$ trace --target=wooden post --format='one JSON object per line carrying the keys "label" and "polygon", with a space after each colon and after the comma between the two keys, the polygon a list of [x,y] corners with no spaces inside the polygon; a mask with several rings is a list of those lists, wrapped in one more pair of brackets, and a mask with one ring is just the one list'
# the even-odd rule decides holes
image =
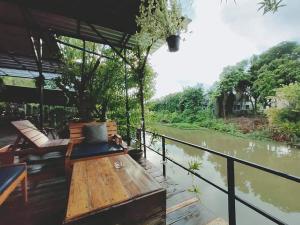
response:
{"label": "wooden post", "polygon": [[39,125],[41,130],[43,130],[44,120],[44,109],[43,111],[44,105],[44,80],[45,80],[42,74],[39,74],[41,75],[37,78],[38,80],[38,87],[37,87],[39,91],[39,95],[40,99],[39,104],[39,110],[40,118],[39,116],[40,123]]}
{"label": "wooden post", "polygon": [[[145,128],[145,116],[144,99],[144,93],[143,76],[142,74],[139,81],[140,83],[140,96],[141,112],[141,122],[142,132],[143,146],[144,154],[144,158],[146,158],[146,145]],[[143,71],[140,72],[143,73]]]}
{"label": "wooden post", "polygon": [[[131,142],[130,131],[130,119],[129,108],[129,104],[128,87],[128,77],[126,63],[124,62],[125,81],[125,90],[126,106],[126,127],[127,131],[126,129],[127,141],[129,147]],[[126,48],[124,51],[124,56],[126,59]]]}
{"label": "wooden post", "polygon": [[28,198],[27,183],[27,171],[21,185],[22,186],[22,190],[24,199],[25,204],[26,203],[28,202]]}

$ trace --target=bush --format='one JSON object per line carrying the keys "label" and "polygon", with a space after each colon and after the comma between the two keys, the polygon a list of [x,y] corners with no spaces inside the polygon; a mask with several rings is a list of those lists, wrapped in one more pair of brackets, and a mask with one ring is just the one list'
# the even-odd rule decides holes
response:
{"label": "bush", "polygon": [[287,85],[280,88],[276,89],[276,95],[275,99],[277,103],[281,103],[281,108],[271,108],[267,110],[267,116],[272,130],[273,136],[276,140],[292,140],[295,138],[300,137],[300,84],[296,83],[294,84]]}

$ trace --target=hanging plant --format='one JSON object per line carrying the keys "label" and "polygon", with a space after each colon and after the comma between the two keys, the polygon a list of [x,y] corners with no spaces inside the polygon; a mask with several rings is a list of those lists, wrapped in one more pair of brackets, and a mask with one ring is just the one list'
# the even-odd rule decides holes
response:
{"label": "hanging plant", "polygon": [[168,44],[169,48],[171,52],[177,51],[179,48],[180,36],[179,36],[181,32],[186,31],[187,24],[182,14],[180,5],[177,0],[147,0],[142,0],[140,7],[139,14],[136,18],[136,20],[139,31],[136,36],[139,46],[145,49],[149,46],[153,45],[156,41],[161,40],[166,40]]}

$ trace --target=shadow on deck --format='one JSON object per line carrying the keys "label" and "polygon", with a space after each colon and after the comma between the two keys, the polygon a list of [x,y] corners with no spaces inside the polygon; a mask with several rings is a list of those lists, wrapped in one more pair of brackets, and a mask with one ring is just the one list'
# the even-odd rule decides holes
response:
{"label": "shadow on deck", "polygon": [[[23,204],[21,192],[20,190],[16,190],[0,208],[0,225],[61,225],[64,217],[67,203],[67,196],[68,192],[66,179],[62,176],[44,180],[38,183],[38,185],[34,186],[31,178],[29,176],[29,201],[27,205]],[[221,225],[226,224],[222,219],[216,218],[213,213],[202,205],[195,196],[195,195],[183,189],[180,189],[171,179],[163,177],[162,172],[147,160],[142,159],[140,163],[167,191],[167,224],[182,225]]]}

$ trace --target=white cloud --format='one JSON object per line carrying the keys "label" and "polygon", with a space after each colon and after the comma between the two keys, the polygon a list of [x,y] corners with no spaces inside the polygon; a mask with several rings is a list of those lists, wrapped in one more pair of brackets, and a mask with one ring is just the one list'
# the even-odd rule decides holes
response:
{"label": "white cloud", "polygon": [[298,12],[300,8],[299,0],[285,0],[289,6],[282,9],[278,14],[262,16],[261,12],[257,12],[256,0],[239,0],[237,5],[230,1],[226,4],[221,5],[219,0],[195,0],[195,17],[190,25],[191,34],[187,36],[186,41],[182,42],[179,52],[175,53],[169,53],[166,46],[164,46],[152,55],[150,61],[154,69],[158,74],[156,85],[157,92],[155,97],[158,97],[181,90],[184,86],[200,83],[211,84],[218,79],[223,67],[237,62],[261,51],[281,41],[295,39],[299,37],[297,33],[300,29]]}

